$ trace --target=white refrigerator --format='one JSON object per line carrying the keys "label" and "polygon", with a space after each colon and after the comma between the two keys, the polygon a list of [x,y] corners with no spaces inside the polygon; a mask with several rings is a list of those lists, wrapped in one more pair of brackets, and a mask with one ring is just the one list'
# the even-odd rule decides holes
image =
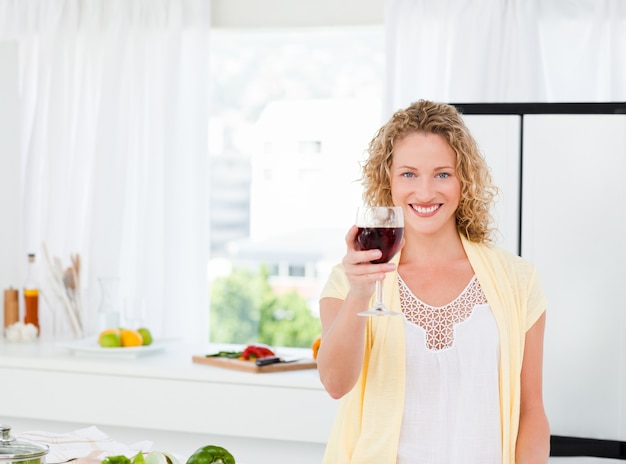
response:
{"label": "white refrigerator", "polygon": [[598,110],[597,105],[572,105],[573,114],[566,114],[567,105],[494,105],[458,105],[493,170],[494,181],[502,188],[503,200],[498,205],[499,228],[502,233],[501,245],[533,262],[541,276],[548,303],[544,356],[544,400],[551,427],[553,463],[581,464],[619,462],[626,458],[626,103]]}

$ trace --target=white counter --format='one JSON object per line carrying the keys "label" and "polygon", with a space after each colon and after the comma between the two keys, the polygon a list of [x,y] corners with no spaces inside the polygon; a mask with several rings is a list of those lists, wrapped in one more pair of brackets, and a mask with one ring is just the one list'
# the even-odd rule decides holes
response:
{"label": "white counter", "polygon": [[162,351],[131,359],[76,354],[51,342],[40,341],[32,344],[17,344],[0,341],[0,397],[2,401],[0,422],[11,424],[16,433],[35,429],[63,432],[82,425],[95,425],[110,435],[122,442],[151,439],[159,449],[187,456],[204,444],[229,444],[239,459],[246,464],[279,463],[292,464],[319,463],[337,406],[323,389],[316,370],[254,374],[192,363],[192,355],[211,353],[222,347],[194,346],[172,342],[166,344]]}

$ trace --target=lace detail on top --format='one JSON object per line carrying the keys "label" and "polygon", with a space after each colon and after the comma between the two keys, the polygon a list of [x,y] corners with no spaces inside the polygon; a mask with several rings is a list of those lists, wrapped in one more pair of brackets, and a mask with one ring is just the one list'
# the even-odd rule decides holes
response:
{"label": "lace detail on top", "polygon": [[475,275],[459,296],[453,301],[445,306],[437,307],[431,306],[423,302],[414,295],[398,274],[401,306],[406,320],[422,328],[425,332],[427,349],[433,351],[438,351],[451,348],[454,342],[454,326],[469,318],[475,306],[488,303]]}

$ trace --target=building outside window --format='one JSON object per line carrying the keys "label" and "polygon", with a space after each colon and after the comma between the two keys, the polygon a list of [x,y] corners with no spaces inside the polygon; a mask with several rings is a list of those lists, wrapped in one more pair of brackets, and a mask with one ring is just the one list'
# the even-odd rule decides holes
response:
{"label": "building outside window", "polygon": [[[230,343],[264,342],[273,345],[308,346],[319,331],[317,299],[331,266],[342,259],[345,247],[343,236],[353,223],[356,207],[361,204],[360,165],[369,141],[379,125],[384,60],[382,27],[355,27],[263,30],[215,30],[211,37],[211,109],[209,151],[211,171],[211,261],[209,265],[211,280],[211,341]],[[283,337],[279,332],[294,332],[295,323],[301,336]]]}

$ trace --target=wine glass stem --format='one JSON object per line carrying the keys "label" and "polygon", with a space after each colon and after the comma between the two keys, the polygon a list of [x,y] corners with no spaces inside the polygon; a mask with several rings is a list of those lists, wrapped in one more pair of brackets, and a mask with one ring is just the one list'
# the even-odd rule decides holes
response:
{"label": "wine glass stem", "polygon": [[375,286],[376,302],[375,307],[377,308],[381,308],[384,306],[383,301],[383,286],[381,281],[376,281]]}

